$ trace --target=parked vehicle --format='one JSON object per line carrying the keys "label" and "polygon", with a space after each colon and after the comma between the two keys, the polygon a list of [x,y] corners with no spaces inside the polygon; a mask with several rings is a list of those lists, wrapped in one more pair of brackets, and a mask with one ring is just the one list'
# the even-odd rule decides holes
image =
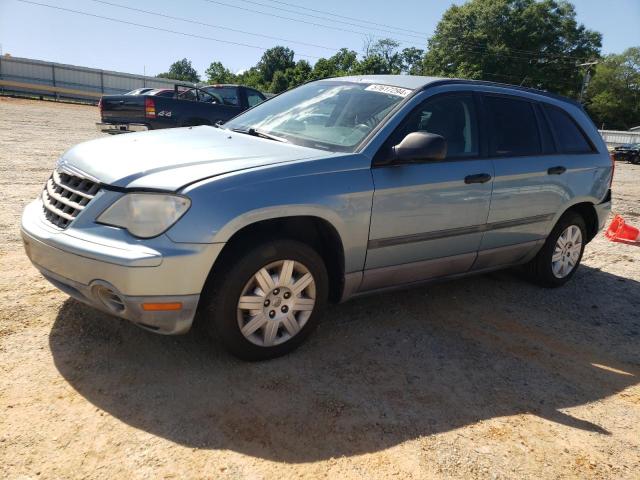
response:
{"label": "parked vehicle", "polygon": [[613,154],[613,158],[618,161],[626,161],[630,163],[636,164],[640,163],[640,143],[631,143],[629,144],[624,144],[614,148]]}
{"label": "parked vehicle", "polygon": [[545,287],[560,287],[574,275],[586,245],[603,226],[610,211],[613,166],[604,141],[579,103],[543,92],[487,82],[404,76],[339,77],[305,84],[244,113],[219,128],[205,126],[98,139],[75,146],[61,157],[41,196],[24,209],[22,233],[27,254],[43,275],[59,288],[79,300],[159,333],[176,334],[188,331],[196,317],[236,355],[246,359],[262,359],[284,354],[299,345],[314,329],[325,303],[443,278],[454,278],[522,264],[534,280]]}
{"label": "parked vehicle", "polygon": [[123,95],[107,95],[102,97],[99,102],[101,122],[95,124],[100,132],[114,134],[185,126],[210,125],[227,121],[248,108],[256,105],[266,99],[262,93],[248,87],[233,85],[216,85],[200,88],[176,85],[174,90],[162,89],[138,89],[147,91],[134,94],[135,90]]}
{"label": "parked vehicle", "polygon": [[144,94],[153,90],[155,89],[152,87],[143,87],[145,88],[140,88],[124,93],[124,95],[137,95]]}

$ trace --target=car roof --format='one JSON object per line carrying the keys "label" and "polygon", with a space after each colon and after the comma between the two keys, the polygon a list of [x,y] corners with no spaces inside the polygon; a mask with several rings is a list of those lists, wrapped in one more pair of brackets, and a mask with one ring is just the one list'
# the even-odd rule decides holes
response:
{"label": "car roof", "polygon": [[362,75],[360,76],[349,76],[328,78],[323,80],[378,84],[394,86],[414,90],[421,90],[429,86],[433,86],[437,84],[462,84],[499,87],[516,91],[536,94],[567,102],[576,106],[582,109],[582,105],[577,101],[567,97],[546,91],[533,88],[495,82],[479,80],[439,77],[408,75]]}
{"label": "car roof", "polygon": [[414,90],[422,88],[431,83],[442,80],[450,80],[442,77],[417,76],[413,75],[360,75],[358,76],[348,76],[328,78],[323,80],[340,81],[363,83],[380,84],[394,86]]}

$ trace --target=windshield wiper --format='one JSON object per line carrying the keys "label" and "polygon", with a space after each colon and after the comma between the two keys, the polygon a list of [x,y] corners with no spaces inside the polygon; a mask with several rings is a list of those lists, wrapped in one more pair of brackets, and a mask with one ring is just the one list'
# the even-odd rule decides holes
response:
{"label": "windshield wiper", "polygon": [[239,133],[255,136],[276,141],[280,142],[289,143],[287,139],[277,136],[258,130],[254,128],[243,129],[237,128],[233,128],[232,131]]}

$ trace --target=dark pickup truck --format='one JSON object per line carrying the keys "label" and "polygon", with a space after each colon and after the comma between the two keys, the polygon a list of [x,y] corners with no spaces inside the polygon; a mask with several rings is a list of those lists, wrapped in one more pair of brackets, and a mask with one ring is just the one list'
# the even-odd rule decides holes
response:
{"label": "dark pickup truck", "polygon": [[265,100],[265,95],[255,89],[238,85],[213,85],[199,88],[176,85],[173,90],[153,90],[142,94],[108,95],[102,97],[99,103],[101,122],[96,124],[99,131],[112,134],[176,127],[202,125],[213,125],[219,122],[225,122],[243,111]]}

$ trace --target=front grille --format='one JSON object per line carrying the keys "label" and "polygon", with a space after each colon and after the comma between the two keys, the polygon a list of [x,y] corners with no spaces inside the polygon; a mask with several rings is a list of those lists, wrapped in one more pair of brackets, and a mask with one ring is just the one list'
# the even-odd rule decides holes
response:
{"label": "front grille", "polygon": [[42,192],[42,199],[45,217],[52,224],[62,229],[66,228],[87,205],[94,197],[100,188],[100,184],[84,178],[64,173],[58,173],[55,169],[51,176],[48,180]]}

